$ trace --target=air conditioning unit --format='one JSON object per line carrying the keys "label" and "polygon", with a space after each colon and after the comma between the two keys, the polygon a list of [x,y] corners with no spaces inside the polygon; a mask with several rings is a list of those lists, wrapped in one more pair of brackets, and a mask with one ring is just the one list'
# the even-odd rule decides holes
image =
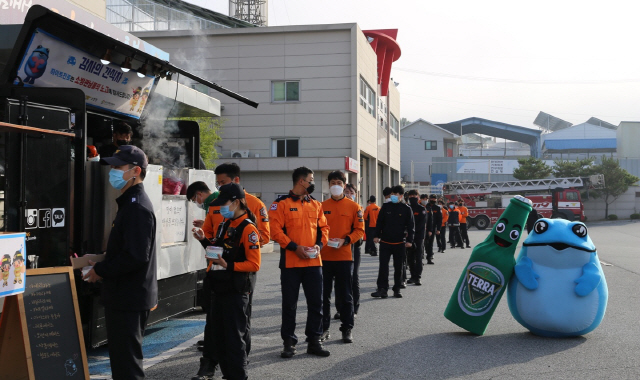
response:
{"label": "air conditioning unit", "polygon": [[249,157],[250,152],[248,151],[250,150],[232,150],[231,153],[231,157],[234,158],[244,158]]}

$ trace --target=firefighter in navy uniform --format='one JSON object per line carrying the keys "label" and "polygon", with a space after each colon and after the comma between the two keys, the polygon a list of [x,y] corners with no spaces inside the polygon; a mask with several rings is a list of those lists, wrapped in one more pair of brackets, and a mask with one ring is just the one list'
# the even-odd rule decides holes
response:
{"label": "firefighter in navy uniform", "polygon": [[449,215],[447,223],[449,227],[449,242],[452,249],[458,247],[464,249],[464,246],[461,238],[460,231],[460,211],[456,206],[454,202],[449,202],[448,207],[448,215]]}
{"label": "firefighter in navy uniform", "polygon": [[437,198],[435,194],[431,194],[426,204],[426,208],[431,217],[431,224],[427,226],[427,243],[428,247],[425,249],[427,256],[427,264],[434,264],[433,259],[434,255],[433,248],[433,241],[436,240],[439,248],[438,252],[441,252],[440,244],[441,245],[440,237],[443,215],[440,207],[436,203]]}
{"label": "firefighter in navy uniform", "polygon": [[[255,286],[256,274],[261,265],[260,234],[255,223],[256,216],[251,212],[246,202],[244,190],[238,184],[230,183],[220,187],[219,197],[210,204],[219,207],[221,216],[225,218],[216,234],[217,238],[212,245],[224,248],[222,257],[217,259],[208,259],[212,265],[207,272],[213,293],[211,309],[211,321],[206,326],[207,332],[206,337],[212,341],[205,343],[205,352],[201,361],[211,358],[219,364],[224,378],[232,380],[236,379],[241,380],[247,379],[247,339],[249,331],[249,319],[248,310],[251,294]],[[205,375],[200,374],[193,379],[213,379],[213,373]],[[209,245],[203,238],[204,244]]]}
{"label": "firefighter in navy uniform", "polygon": [[400,202],[403,196],[403,190],[402,186],[395,186],[390,196],[390,202],[384,204],[380,211],[377,223],[374,242],[380,244],[379,254],[380,260],[379,270],[377,282],[377,291],[372,293],[372,297],[379,298],[387,298],[387,294],[389,285],[389,260],[393,255],[394,265],[394,284],[393,289],[395,298],[403,298],[400,291],[402,284],[402,277],[405,253],[406,248],[412,247],[414,232],[414,227],[413,212],[409,206]]}
{"label": "firefighter in navy uniform", "polygon": [[423,269],[423,261],[422,263],[425,237],[427,229],[427,225],[431,223],[430,215],[425,208],[419,202],[419,195],[418,191],[413,189],[408,192],[409,207],[410,206],[413,212],[415,231],[412,247],[407,248],[407,259],[411,278],[406,282],[409,284],[413,284],[418,286],[422,285],[421,281],[421,277]]}

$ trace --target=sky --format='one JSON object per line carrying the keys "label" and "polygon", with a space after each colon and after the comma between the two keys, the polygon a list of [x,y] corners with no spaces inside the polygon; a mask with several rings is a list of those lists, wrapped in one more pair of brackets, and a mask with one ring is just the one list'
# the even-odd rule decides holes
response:
{"label": "sky", "polygon": [[[629,1],[590,2],[567,0],[508,1],[356,0],[269,0],[269,26],[342,23],[357,22],[361,29],[398,29],[398,42],[402,50],[401,58],[394,63],[391,76],[398,83],[401,96],[401,116],[411,120],[422,118],[434,123],[445,123],[472,117],[478,117],[533,128],[533,121],[540,110],[575,124],[581,123],[593,116],[616,125],[622,120],[640,120],[640,50],[638,42],[637,16],[640,11],[640,3]],[[219,11],[228,8],[226,0],[186,0]]]}

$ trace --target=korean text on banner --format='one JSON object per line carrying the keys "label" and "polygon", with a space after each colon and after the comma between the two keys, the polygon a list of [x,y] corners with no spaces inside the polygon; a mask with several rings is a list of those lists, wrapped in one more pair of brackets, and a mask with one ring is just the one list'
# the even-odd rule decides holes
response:
{"label": "korean text on banner", "polygon": [[17,75],[22,78],[25,86],[44,87],[65,87],[78,88],[84,91],[87,105],[116,112],[122,114],[137,118],[141,115],[154,82],[154,77],[148,76],[140,77],[133,70],[127,73],[123,72],[118,65],[110,63],[106,65],[102,63],[99,58],[84,52],[38,29],[34,34],[19,68]]}

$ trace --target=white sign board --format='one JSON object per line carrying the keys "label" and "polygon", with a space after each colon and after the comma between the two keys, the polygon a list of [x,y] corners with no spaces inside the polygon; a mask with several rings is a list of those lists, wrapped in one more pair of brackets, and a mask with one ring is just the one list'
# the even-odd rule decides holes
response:
{"label": "white sign board", "polygon": [[[519,167],[518,160],[503,160],[499,159],[495,160],[491,159],[457,159],[457,173],[462,174],[513,174],[513,171]],[[554,162],[552,160],[544,162],[550,166],[555,166]]]}
{"label": "white sign board", "polygon": [[161,216],[162,230],[162,243],[169,243],[184,242],[186,239],[187,215],[187,201],[180,199],[164,199],[162,202]]}
{"label": "white sign board", "polygon": [[63,87],[78,88],[84,91],[87,105],[116,112],[136,118],[140,117],[154,83],[155,78],[151,76],[140,77],[132,70],[125,74],[118,65],[112,63],[107,65],[102,64],[99,58],[86,53],[38,29],[34,34],[17,73],[26,86],[43,87]]}
{"label": "white sign board", "polygon": [[26,257],[26,248],[25,243],[26,233],[13,233],[0,235],[0,297],[23,293],[25,289]]}

